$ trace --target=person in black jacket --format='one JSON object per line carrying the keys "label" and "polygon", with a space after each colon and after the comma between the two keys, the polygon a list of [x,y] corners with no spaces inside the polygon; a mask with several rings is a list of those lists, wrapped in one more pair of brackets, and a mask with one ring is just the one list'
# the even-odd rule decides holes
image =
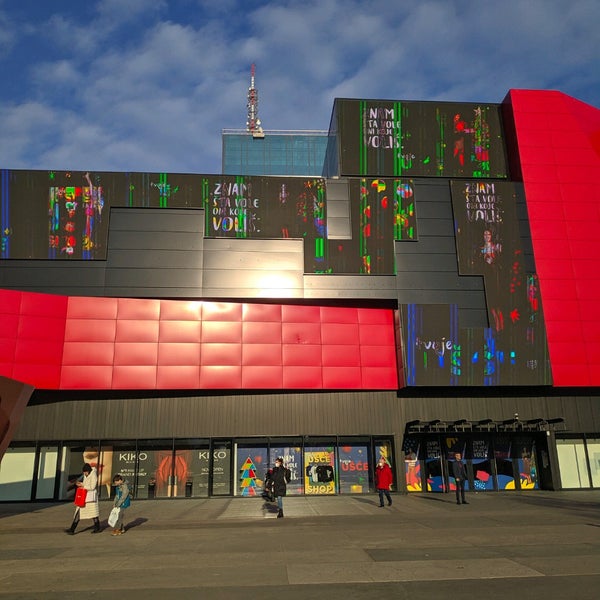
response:
{"label": "person in black jacket", "polygon": [[455,459],[452,463],[452,474],[455,480],[456,490],[456,501],[460,506],[462,498],[462,504],[469,504],[465,499],[465,481],[467,476],[465,464],[463,463],[461,453],[457,452],[455,455]]}
{"label": "person in black jacket", "polygon": [[277,498],[278,511],[277,518],[284,518],[283,509],[283,498],[286,494],[287,489],[287,485],[290,481],[291,477],[291,473],[289,469],[283,466],[283,457],[278,457],[275,462],[275,466],[272,473],[273,487],[273,495]]}

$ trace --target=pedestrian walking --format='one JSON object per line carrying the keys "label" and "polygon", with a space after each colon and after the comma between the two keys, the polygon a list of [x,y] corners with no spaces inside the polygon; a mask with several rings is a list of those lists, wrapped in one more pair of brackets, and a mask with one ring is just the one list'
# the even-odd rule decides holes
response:
{"label": "pedestrian walking", "polygon": [[127,509],[130,505],[131,501],[131,495],[127,480],[126,482],[121,474],[116,474],[113,478],[113,486],[115,486],[115,493],[113,510],[117,509],[117,516],[113,527],[112,536],[122,535],[125,531],[124,524],[124,517]]}
{"label": "pedestrian walking", "polygon": [[[93,519],[94,528],[91,533],[101,533],[99,517],[98,495],[97,490],[98,478],[96,469],[86,462],[82,469],[82,476],[77,480],[75,484],[77,488],[76,493],[76,503],[79,503],[79,496],[81,495],[82,499],[80,503],[76,505],[73,521],[70,528],[65,530],[67,534],[74,535],[78,524],[81,519]],[[83,490],[85,490],[85,497],[83,498]]]}
{"label": "pedestrian walking", "polygon": [[388,506],[392,506],[392,500],[390,490],[393,483],[393,474],[391,469],[385,458],[382,456],[379,460],[375,472],[375,484],[379,497],[379,506],[384,508],[384,494],[388,502]]}
{"label": "pedestrian walking", "polygon": [[272,477],[273,483],[273,494],[276,498],[278,507],[278,511],[277,518],[284,518],[283,507],[283,499],[286,495],[287,489],[287,485],[291,479],[291,473],[289,469],[284,466],[283,459],[282,457],[278,457],[275,462],[275,466],[273,469]]}

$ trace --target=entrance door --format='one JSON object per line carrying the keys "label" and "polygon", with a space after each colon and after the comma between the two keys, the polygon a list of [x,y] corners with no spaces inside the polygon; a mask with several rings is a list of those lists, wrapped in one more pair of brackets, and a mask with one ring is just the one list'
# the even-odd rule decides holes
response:
{"label": "entrance door", "polygon": [[231,446],[232,448],[231,440],[213,440],[210,456],[210,466],[209,487],[211,496],[229,496],[232,494],[231,481]]}

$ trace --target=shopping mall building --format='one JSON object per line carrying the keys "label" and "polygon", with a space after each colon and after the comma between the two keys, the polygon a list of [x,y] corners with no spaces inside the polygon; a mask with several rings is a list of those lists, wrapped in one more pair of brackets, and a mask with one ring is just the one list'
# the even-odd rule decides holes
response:
{"label": "shopping mall building", "polygon": [[[498,104],[337,99],[334,104],[321,173],[280,175],[1,170],[0,328],[0,501],[65,500],[84,460],[99,466],[102,497],[108,497],[112,473],[125,473],[139,498],[161,498],[260,495],[266,468],[281,454],[292,471],[291,494],[366,494],[373,491],[373,467],[381,454],[391,463],[397,491],[443,493],[454,489],[448,466],[457,450],[466,456],[470,489],[483,492],[600,487],[600,255],[596,250],[600,219],[600,110],[556,91],[513,90]],[[246,144],[264,154],[270,135]]]}

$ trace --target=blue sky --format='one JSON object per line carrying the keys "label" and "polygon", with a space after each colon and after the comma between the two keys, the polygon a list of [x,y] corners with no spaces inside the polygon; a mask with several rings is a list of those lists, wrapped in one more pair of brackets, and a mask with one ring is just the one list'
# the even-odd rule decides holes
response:
{"label": "blue sky", "polygon": [[556,89],[600,108],[600,1],[591,0],[279,0],[0,0],[0,168],[22,169],[102,170],[219,173],[221,168],[221,129],[246,127],[246,99],[251,64],[255,62],[260,116],[265,129],[328,129],[334,97],[499,102],[511,88]]}

